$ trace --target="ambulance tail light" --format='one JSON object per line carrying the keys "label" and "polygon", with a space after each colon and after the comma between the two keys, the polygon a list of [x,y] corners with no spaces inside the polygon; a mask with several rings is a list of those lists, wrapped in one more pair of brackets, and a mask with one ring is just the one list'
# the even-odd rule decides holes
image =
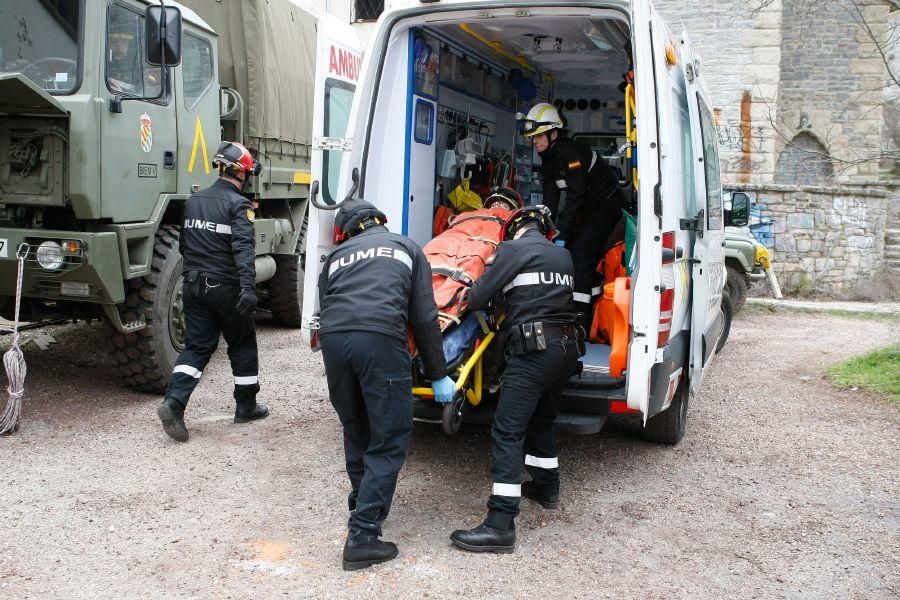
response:
{"label": "ambulance tail light", "polygon": [[668,344],[671,332],[675,292],[674,288],[660,290],[660,308],[657,347],[661,347]]}
{"label": "ambulance tail light", "polygon": [[675,231],[671,232],[664,232],[662,238],[663,243],[662,256],[662,265],[674,264],[676,258],[675,241]]}
{"label": "ambulance tail light", "polygon": [[[669,342],[672,324],[675,293],[673,285],[667,286],[663,285],[660,289],[660,304],[658,334],[657,347],[665,346]],[[675,231],[669,232],[664,232],[662,238],[663,245],[662,252],[662,266],[668,265],[670,272],[676,259],[675,238]]]}

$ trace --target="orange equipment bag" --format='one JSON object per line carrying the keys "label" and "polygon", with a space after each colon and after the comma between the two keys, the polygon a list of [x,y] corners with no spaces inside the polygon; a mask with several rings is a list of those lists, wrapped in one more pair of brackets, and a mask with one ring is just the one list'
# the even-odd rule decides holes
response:
{"label": "orange equipment bag", "polygon": [[433,238],[437,237],[443,233],[449,226],[449,221],[456,213],[449,207],[441,205],[436,208],[433,224]]}
{"label": "orange equipment bag", "polygon": [[630,313],[630,287],[631,281],[629,277],[618,277],[612,282],[604,285],[602,299],[596,302],[590,335],[591,342],[607,343],[611,346],[609,362],[609,376],[616,378],[620,377],[627,364],[627,354],[630,331],[629,317]]}
{"label": "orange equipment bag", "polygon": [[597,266],[597,272],[604,275],[604,282],[603,295],[594,303],[593,312],[593,317],[589,334],[589,341],[599,343],[609,343],[610,339],[609,329],[611,322],[608,317],[611,313],[613,300],[612,289],[607,293],[606,288],[610,285],[619,277],[623,277],[627,275],[623,260],[625,248],[624,240],[614,244]]}
{"label": "orange equipment bag", "polygon": [[611,377],[617,378],[621,376],[627,364],[627,355],[630,336],[630,326],[629,321],[631,292],[630,287],[631,281],[630,277],[617,277],[614,283],[608,284],[614,287],[613,294],[613,308],[611,318],[611,328],[609,332],[611,349],[609,363],[609,373]]}
{"label": "orange equipment bag", "polygon": [[466,310],[467,304],[459,299],[463,289],[469,287],[483,275],[489,258],[495,251],[499,243],[502,226],[511,214],[509,210],[497,207],[466,212],[450,218],[448,229],[430,241],[423,249],[432,269],[432,284],[442,332],[452,323],[458,322],[458,318]]}

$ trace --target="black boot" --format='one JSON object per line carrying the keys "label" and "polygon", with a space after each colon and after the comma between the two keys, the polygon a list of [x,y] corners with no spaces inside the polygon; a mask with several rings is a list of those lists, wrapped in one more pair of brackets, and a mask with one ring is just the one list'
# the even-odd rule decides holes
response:
{"label": "black boot", "polygon": [[171,398],[167,398],[157,407],[157,413],[162,423],[164,431],[172,438],[180,442],[186,442],[189,438],[189,434],[184,422],[184,413],[185,407],[175,399]]}
{"label": "black boot", "polygon": [[471,530],[458,530],[453,532],[450,537],[453,544],[463,549],[474,552],[513,553],[515,546],[516,533],[514,529],[507,530],[497,529],[483,524]]}
{"label": "black boot", "polygon": [[559,493],[551,494],[546,494],[532,481],[522,482],[521,491],[522,496],[536,502],[546,509],[557,509],[559,505]]}
{"label": "black boot", "polygon": [[395,543],[380,541],[376,535],[355,538],[351,533],[348,537],[343,550],[343,569],[347,571],[358,570],[394,559],[399,554]]}
{"label": "black boot", "polygon": [[238,402],[236,408],[234,423],[245,423],[267,417],[269,413],[268,406],[258,403],[254,400],[249,402]]}

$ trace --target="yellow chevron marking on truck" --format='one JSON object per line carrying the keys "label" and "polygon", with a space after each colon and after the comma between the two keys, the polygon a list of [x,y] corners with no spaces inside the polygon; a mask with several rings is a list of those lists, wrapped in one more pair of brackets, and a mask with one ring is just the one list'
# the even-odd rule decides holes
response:
{"label": "yellow chevron marking on truck", "polygon": [[200,117],[198,115],[196,123],[195,132],[192,151],[188,167],[188,172],[192,173],[194,169],[196,157],[197,155],[198,145],[202,146],[203,160],[204,169],[206,174],[210,174],[210,164],[208,156],[207,147]]}
{"label": "yellow chevron marking on truck", "polygon": [[308,172],[296,171],[293,175],[293,184],[310,184],[311,180],[311,174]]}

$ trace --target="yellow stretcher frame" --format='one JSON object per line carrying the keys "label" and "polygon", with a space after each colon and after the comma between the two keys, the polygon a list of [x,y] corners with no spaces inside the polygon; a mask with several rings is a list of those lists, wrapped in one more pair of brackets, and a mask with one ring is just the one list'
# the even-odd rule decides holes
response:
{"label": "yellow stretcher frame", "polygon": [[[481,343],[459,369],[458,376],[455,383],[455,388],[457,392],[465,387],[470,375],[474,371],[473,389],[467,389],[466,398],[472,406],[478,406],[482,400],[483,384],[483,355],[496,336],[496,332],[492,329],[484,338]],[[417,396],[434,396],[434,391],[432,387],[412,387],[412,393]],[[499,327],[503,319],[502,315],[496,322],[496,327]]]}

